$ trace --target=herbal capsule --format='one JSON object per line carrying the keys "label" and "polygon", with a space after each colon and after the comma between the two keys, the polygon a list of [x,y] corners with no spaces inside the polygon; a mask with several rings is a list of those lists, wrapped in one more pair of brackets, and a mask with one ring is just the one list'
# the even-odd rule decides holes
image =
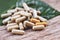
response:
{"label": "herbal capsule", "polygon": [[1,18],[3,18],[13,15],[11,13],[7,13],[5,14],[1,14]]}
{"label": "herbal capsule", "polygon": [[9,24],[6,25],[9,26],[17,25],[17,23],[11,23]]}
{"label": "herbal capsule", "polygon": [[33,26],[32,30],[33,29],[34,30],[41,30],[45,28],[44,25],[36,25],[38,26]]}
{"label": "herbal capsule", "polygon": [[36,26],[39,25],[45,25],[46,27],[47,23],[48,22],[39,22],[35,24]]}
{"label": "herbal capsule", "polygon": [[13,9],[9,10],[8,9],[7,13],[14,13],[18,11],[14,9]]}
{"label": "herbal capsule", "polygon": [[24,21],[24,26],[25,28],[29,27],[33,27],[34,25],[34,23],[28,21]]}
{"label": "herbal capsule", "polygon": [[11,21],[15,21],[16,19],[20,17],[20,15],[16,15],[11,17]]}
{"label": "herbal capsule", "polygon": [[10,17],[7,18],[2,21],[3,24],[5,24],[12,18]]}
{"label": "herbal capsule", "polygon": [[19,15],[26,16],[29,17],[27,16],[32,16],[32,14],[24,11],[20,11],[19,13],[21,14]]}
{"label": "herbal capsule", "polygon": [[23,24],[21,23],[19,23],[19,28],[20,30],[24,30]]}
{"label": "herbal capsule", "polygon": [[22,8],[17,7],[14,9],[18,11],[16,12],[20,11],[24,11],[24,9]]}
{"label": "herbal capsule", "polygon": [[25,33],[23,30],[12,29],[12,32],[13,34],[22,35]]}
{"label": "herbal capsule", "polygon": [[8,24],[13,23],[11,20],[6,23]]}
{"label": "herbal capsule", "polygon": [[7,30],[10,31],[13,29],[17,29],[18,27],[18,25],[14,25],[13,26],[9,26],[8,25]]}
{"label": "herbal capsule", "polygon": [[25,3],[23,3],[23,6],[25,10],[29,11],[30,10],[27,4]]}
{"label": "herbal capsule", "polygon": [[25,16],[18,18],[14,21],[17,23],[24,21],[26,18]]}
{"label": "herbal capsule", "polygon": [[34,23],[39,22],[41,21],[34,18],[31,18],[30,21]]}

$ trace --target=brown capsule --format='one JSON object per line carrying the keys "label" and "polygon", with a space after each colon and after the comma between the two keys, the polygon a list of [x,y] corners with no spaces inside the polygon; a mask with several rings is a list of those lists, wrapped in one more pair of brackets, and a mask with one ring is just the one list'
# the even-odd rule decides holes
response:
{"label": "brown capsule", "polygon": [[33,18],[31,18],[30,21],[34,23],[40,22],[40,20]]}
{"label": "brown capsule", "polygon": [[41,30],[45,28],[44,25],[36,25],[38,26],[33,26],[32,30],[33,29],[34,30]]}
{"label": "brown capsule", "polygon": [[34,23],[28,21],[24,21],[24,28],[31,27],[35,26],[34,25]]}
{"label": "brown capsule", "polygon": [[19,23],[19,28],[20,30],[24,30],[23,24],[21,23]]}
{"label": "brown capsule", "polygon": [[39,22],[34,25],[38,26],[36,25],[42,25],[46,26],[47,24],[47,22]]}
{"label": "brown capsule", "polygon": [[14,25],[13,26],[9,26],[8,25],[7,30],[10,31],[13,29],[17,29],[18,27],[18,25]]}
{"label": "brown capsule", "polygon": [[12,29],[12,32],[13,34],[22,35],[25,33],[23,30]]}
{"label": "brown capsule", "polygon": [[14,21],[17,23],[24,21],[26,18],[25,16],[18,18]]}

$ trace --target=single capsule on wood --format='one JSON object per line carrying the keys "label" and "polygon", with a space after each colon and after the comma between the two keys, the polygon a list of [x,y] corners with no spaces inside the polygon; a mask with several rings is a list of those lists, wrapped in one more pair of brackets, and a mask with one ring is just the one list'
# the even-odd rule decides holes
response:
{"label": "single capsule on wood", "polygon": [[25,16],[18,18],[14,21],[17,23],[24,21],[26,18]]}
{"label": "single capsule on wood", "polygon": [[5,24],[12,18],[10,17],[7,18],[2,21],[3,24]]}
{"label": "single capsule on wood", "polygon": [[19,28],[20,30],[24,30],[23,24],[21,23],[19,23]]}
{"label": "single capsule on wood", "polygon": [[12,32],[13,34],[22,35],[25,33],[23,30],[12,29]]}
{"label": "single capsule on wood", "polygon": [[16,15],[11,17],[11,21],[15,21],[16,19],[20,17],[20,15]]}
{"label": "single capsule on wood", "polygon": [[7,13],[5,14],[1,14],[1,18],[5,18],[12,15],[11,13]]}
{"label": "single capsule on wood", "polygon": [[28,21],[24,21],[24,28],[30,27],[30,28],[34,26],[34,23]]}
{"label": "single capsule on wood", "polygon": [[40,20],[33,18],[31,18],[30,21],[34,23],[40,22]]}
{"label": "single capsule on wood", "polygon": [[32,30],[33,29],[34,30],[41,30],[45,28],[44,25],[36,25],[38,26],[33,26]]}
{"label": "single capsule on wood", "polygon": [[13,26],[8,26],[7,29],[7,31],[11,31],[13,29],[17,29],[18,27],[18,25],[11,25]]}

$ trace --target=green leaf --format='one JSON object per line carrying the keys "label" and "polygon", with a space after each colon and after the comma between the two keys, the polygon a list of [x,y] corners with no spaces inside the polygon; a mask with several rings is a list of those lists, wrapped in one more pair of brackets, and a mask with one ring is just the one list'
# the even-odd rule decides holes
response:
{"label": "green leaf", "polygon": [[[22,7],[22,3],[25,2],[28,4],[29,7],[31,7],[37,10],[40,10],[41,11],[41,15],[39,15],[45,18],[48,19],[48,20],[54,17],[60,15],[60,12],[59,12],[48,5],[49,5],[41,1],[41,0],[17,0],[17,1],[16,0],[7,0],[6,2],[8,3],[5,3],[5,1],[3,0],[1,2],[0,4],[2,4],[3,2],[4,1],[4,3],[5,5],[4,6],[1,5],[2,7],[0,7],[0,9],[1,11],[0,11],[0,15],[1,13],[5,13],[6,11],[12,7],[12,8],[15,7],[16,2],[18,2],[18,5],[19,7]],[[2,19],[0,18],[0,24],[2,24]],[[12,7],[13,6],[13,7]],[[5,11],[5,12],[4,11]]]}

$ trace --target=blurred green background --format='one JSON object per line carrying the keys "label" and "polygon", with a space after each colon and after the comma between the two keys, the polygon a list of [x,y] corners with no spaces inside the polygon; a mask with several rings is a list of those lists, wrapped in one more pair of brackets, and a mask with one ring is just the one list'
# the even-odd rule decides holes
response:
{"label": "blurred green background", "polygon": [[[60,12],[59,12],[56,10],[52,8],[52,7],[45,3],[40,0],[0,0],[0,15],[3,13],[6,13],[7,10],[12,8],[16,6],[16,2],[18,2],[19,7],[22,7],[22,4],[21,3],[25,2],[29,5],[28,6],[33,8],[37,10],[40,10],[42,14],[40,15],[43,17],[47,19],[50,19],[56,16],[60,15]],[[2,25],[2,20],[4,20],[0,17],[0,25]]]}
{"label": "blurred green background", "polygon": [[7,9],[11,8],[11,6],[15,5],[15,4],[17,0],[0,0],[0,14],[6,10],[9,10]]}

